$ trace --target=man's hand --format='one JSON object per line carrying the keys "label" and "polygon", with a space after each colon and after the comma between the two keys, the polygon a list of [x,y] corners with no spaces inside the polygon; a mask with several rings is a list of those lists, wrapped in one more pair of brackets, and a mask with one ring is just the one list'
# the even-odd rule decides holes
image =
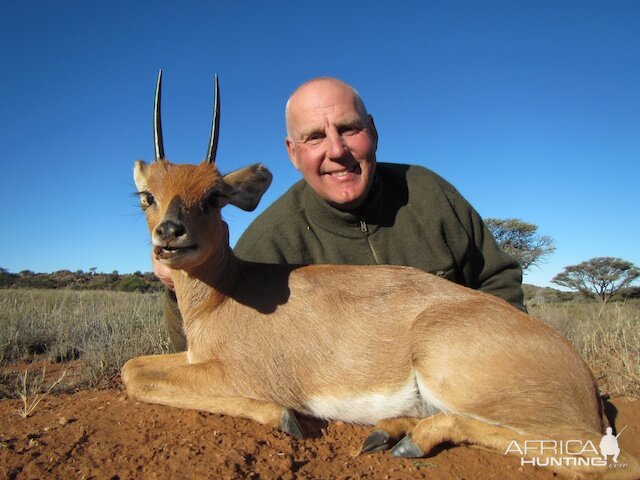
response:
{"label": "man's hand", "polygon": [[152,261],[153,271],[157,278],[169,289],[173,291],[174,289],[174,285],[172,277],[172,273],[171,269],[159,261],[152,252]]}

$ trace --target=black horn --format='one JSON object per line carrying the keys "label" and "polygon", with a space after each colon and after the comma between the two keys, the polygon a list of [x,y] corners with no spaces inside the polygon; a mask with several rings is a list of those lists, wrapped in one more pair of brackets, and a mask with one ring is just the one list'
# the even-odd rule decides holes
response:
{"label": "black horn", "polygon": [[162,74],[161,68],[159,71],[155,95],[154,110],[154,136],[155,156],[155,160],[157,161],[165,158],[162,133],[161,112],[161,96]]}
{"label": "black horn", "polygon": [[212,164],[215,163],[218,141],[219,126],[220,120],[220,105],[219,90],[218,77],[216,73],[214,77],[214,111],[211,131],[207,155],[205,161]]}

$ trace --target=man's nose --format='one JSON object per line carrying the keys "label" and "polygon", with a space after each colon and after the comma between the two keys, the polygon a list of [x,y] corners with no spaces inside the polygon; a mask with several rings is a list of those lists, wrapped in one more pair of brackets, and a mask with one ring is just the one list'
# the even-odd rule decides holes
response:
{"label": "man's nose", "polygon": [[327,151],[327,156],[330,158],[340,158],[345,155],[346,147],[345,142],[343,137],[337,132],[331,132],[327,137],[328,144]]}

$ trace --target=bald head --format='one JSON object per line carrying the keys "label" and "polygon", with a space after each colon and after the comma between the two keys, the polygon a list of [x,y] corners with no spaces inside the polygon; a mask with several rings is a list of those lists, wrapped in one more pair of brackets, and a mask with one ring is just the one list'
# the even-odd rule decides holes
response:
{"label": "bald head", "polygon": [[291,138],[292,132],[292,127],[296,117],[301,110],[317,107],[328,98],[335,96],[347,96],[352,102],[362,121],[366,122],[368,115],[365,105],[357,91],[350,85],[338,79],[331,77],[318,77],[307,81],[298,87],[290,96],[286,104],[285,113],[287,136]]}
{"label": "bald head", "polygon": [[373,181],[376,163],[377,133],[372,116],[368,114],[359,94],[349,85],[335,78],[323,77],[311,80],[300,86],[290,97],[286,109],[287,136],[285,142],[289,157],[296,169],[300,171],[307,183],[320,198],[343,210],[352,210],[360,208],[366,200]]}

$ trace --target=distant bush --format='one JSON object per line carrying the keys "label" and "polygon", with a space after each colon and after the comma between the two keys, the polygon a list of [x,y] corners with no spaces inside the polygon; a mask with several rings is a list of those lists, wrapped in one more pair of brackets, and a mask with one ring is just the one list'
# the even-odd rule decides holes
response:
{"label": "distant bush", "polygon": [[630,287],[623,289],[619,291],[618,295],[620,298],[625,300],[630,299],[640,299],[640,287],[637,287],[633,286],[635,287]]}
{"label": "distant bush", "polygon": [[[595,294],[587,291],[580,292],[564,291],[548,287],[540,287],[532,285],[524,284],[522,286],[524,295],[525,303],[531,305],[548,304],[565,303],[569,302],[576,303],[591,303],[597,298]],[[609,299],[609,302],[624,302],[631,299],[640,299],[640,287],[629,287],[619,291],[616,295]]]}
{"label": "distant bush", "polygon": [[15,281],[18,277],[18,276],[19,275],[8,272],[5,268],[0,268],[0,288],[5,288],[11,286]]}
{"label": "distant bush", "polygon": [[142,278],[137,276],[133,276],[131,277],[126,277],[119,281],[116,288],[120,291],[131,292],[136,292],[134,291],[143,292],[149,291],[150,287],[149,283]]}
{"label": "distant bush", "polygon": [[164,288],[158,279],[151,273],[136,272],[132,274],[121,274],[116,271],[109,273],[87,273],[80,271],[73,272],[68,270],[61,270],[50,273],[36,273],[29,270],[24,270],[18,274],[11,273],[4,269],[0,269],[0,288],[58,289],[87,290],[108,290],[148,292],[159,292]]}
{"label": "distant bush", "polygon": [[53,279],[47,276],[41,275],[35,275],[31,277],[19,277],[16,281],[13,286],[20,288],[30,288],[43,289],[58,288],[57,282]]}
{"label": "distant bush", "polygon": [[552,303],[577,302],[589,301],[584,295],[574,292],[561,291],[553,288],[545,287],[540,287],[532,285],[523,284],[522,286],[524,295],[525,303],[533,305]]}

